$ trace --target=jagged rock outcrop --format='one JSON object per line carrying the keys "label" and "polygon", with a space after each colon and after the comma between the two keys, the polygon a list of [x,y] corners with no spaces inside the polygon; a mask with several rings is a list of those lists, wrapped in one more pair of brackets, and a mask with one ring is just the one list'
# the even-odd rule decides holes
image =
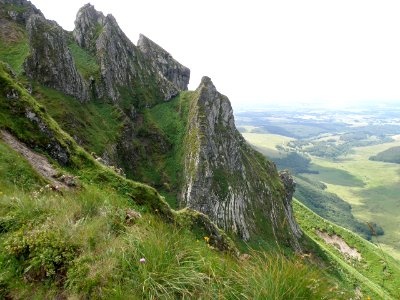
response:
{"label": "jagged rock outcrop", "polygon": [[[112,15],[104,16],[102,13],[95,10],[94,6],[87,4],[79,10],[75,23],[75,28],[73,34],[78,45],[94,53],[99,63],[101,72],[101,82],[97,84],[97,91],[100,96],[108,96],[114,101],[119,101],[121,94],[121,90],[127,92],[132,96],[136,96],[141,93],[145,87],[148,93],[152,93],[153,103],[155,98],[162,100],[168,100],[178,94],[179,90],[174,84],[165,77],[160,75],[153,65],[126,36],[120,28]],[[151,100],[147,100],[146,106],[152,105]]]}
{"label": "jagged rock outcrop", "polygon": [[12,20],[21,24],[26,24],[27,21],[31,15],[35,14],[43,16],[43,15],[40,10],[35,7],[30,1],[24,0],[0,0],[0,6],[1,4],[0,10],[4,10],[5,14],[9,16]]}
{"label": "jagged rock outcrop", "polygon": [[73,33],[75,40],[79,46],[86,49],[90,49],[92,52],[96,52],[96,47],[95,43],[99,34],[101,33],[102,29],[105,24],[106,20],[104,14],[96,10],[92,4],[86,4],[78,11],[75,22],[75,27]]}
{"label": "jagged rock outcrop", "polygon": [[89,95],[87,87],[77,69],[67,44],[67,38],[65,32],[56,22],[47,20],[41,15],[34,14],[27,21],[26,26],[29,37],[30,50],[30,54],[26,59],[24,67],[26,74],[30,79],[34,79],[45,85],[56,89],[68,95],[75,97],[81,101],[85,101],[89,99]]}
{"label": "jagged rock outcrop", "polygon": [[163,76],[168,80],[173,83],[178,90],[187,90],[189,82],[190,76],[190,69],[184,66],[175,60],[168,52],[151,40],[142,34],[141,33],[137,45],[138,47],[152,63],[153,67]]}
{"label": "jagged rock outcrop", "polygon": [[209,216],[217,225],[228,231],[236,233],[245,240],[249,240],[257,236],[263,238],[273,237],[289,244],[299,250],[299,245],[297,239],[301,232],[291,224],[296,224],[293,218],[290,203],[291,190],[286,191],[284,184],[290,181],[285,174],[283,183],[279,177],[275,165],[251,148],[236,129],[232,109],[229,99],[217,91],[210,78],[204,77],[196,91],[189,112],[189,125],[185,143],[185,180],[179,204],[202,212]]}

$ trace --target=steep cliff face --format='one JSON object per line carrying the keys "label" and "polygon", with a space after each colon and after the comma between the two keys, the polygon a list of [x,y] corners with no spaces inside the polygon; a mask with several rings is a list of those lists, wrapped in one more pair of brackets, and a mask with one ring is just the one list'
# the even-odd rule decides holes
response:
{"label": "steep cliff face", "polygon": [[141,52],[126,36],[120,28],[112,15],[105,16],[100,12],[96,11],[92,5],[88,4],[79,10],[75,23],[75,28],[73,34],[78,45],[90,51],[96,55],[101,71],[101,81],[97,86],[97,91],[101,98],[104,94],[117,102],[121,96],[121,91],[127,92],[134,96],[146,89],[145,94],[149,94],[150,99],[144,106],[150,106],[159,100],[168,100],[177,94],[181,88],[173,82],[170,78],[166,77],[156,69],[156,65],[152,60],[152,56],[144,56]]}
{"label": "steep cliff face", "polygon": [[165,50],[161,47],[145,36],[141,34],[138,43],[137,42],[138,47],[151,62],[153,67],[158,71],[160,75],[164,77],[169,81],[173,83],[178,90],[187,90],[190,77],[190,70],[178,62]]}
{"label": "steep cliff face", "polygon": [[[236,233],[245,240],[250,240],[256,238],[274,238],[287,243],[299,249],[299,244],[297,240],[301,234],[292,215],[290,203],[292,186],[287,174],[282,176],[283,183],[278,174],[275,165],[263,157],[248,145],[235,127],[232,109],[228,98],[219,93],[209,78],[205,76],[195,93],[189,112],[189,123],[187,135],[185,141],[185,176],[180,204],[200,211],[206,214],[221,227],[228,231]],[[284,183],[290,189],[286,191]]]}
{"label": "steep cliff face", "polygon": [[30,54],[25,63],[25,70],[26,74],[30,79],[34,79],[47,86],[54,88],[78,99],[84,101],[89,100],[89,95],[87,87],[77,69],[67,44],[67,39],[66,34],[62,28],[55,22],[46,20],[42,15],[32,14],[25,25],[29,34]]}

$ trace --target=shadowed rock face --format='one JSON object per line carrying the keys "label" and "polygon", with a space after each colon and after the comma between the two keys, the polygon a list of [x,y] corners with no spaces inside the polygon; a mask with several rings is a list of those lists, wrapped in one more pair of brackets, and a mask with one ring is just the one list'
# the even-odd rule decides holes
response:
{"label": "shadowed rock face", "polygon": [[285,213],[287,217],[288,222],[293,233],[295,237],[300,238],[302,234],[301,230],[295,219],[293,215],[292,204],[293,195],[295,191],[296,185],[296,183],[290,173],[286,170],[279,172],[279,176],[284,186],[285,190],[284,203]]}
{"label": "shadowed rock face", "polygon": [[163,76],[169,81],[173,83],[178,90],[187,90],[189,82],[190,76],[190,69],[182,65],[173,58],[170,53],[169,53],[161,47],[145,36],[141,34],[138,43],[138,47],[151,62],[153,67]]}
{"label": "shadowed rock face", "polygon": [[63,92],[68,95],[73,96],[82,101],[88,100],[89,96],[87,88],[81,76],[78,72],[67,44],[67,39],[66,34],[62,28],[55,22],[46,20],[42,15],[32,14],[25,25],[29,36],[30,54],[25,62],[24,68],[27,76],[31,79],[34,79],[49,87],[51,87]]}
{"label": "shadowed rock face", "polygon": [[288,174],[282,177],[284,182],[280,179],[274,164],[268,161],[248,145],[235,127],[233,113],[229,99],[218,92],[209,77],[204,77],[196,91],[195,98],[191,105],[189,115],[189,127],[186,139],[185,160],[185,183],[182,191],[180,204],[202,212],[209,216],[217,225],[228,231],[236,233],[245,240],[250,240],[256,238],[274,238],[300,249],[297,239],[301,234],[293,217],[290,203],[291,199],[291,190],[286,191],[284,184],[290,186]]}

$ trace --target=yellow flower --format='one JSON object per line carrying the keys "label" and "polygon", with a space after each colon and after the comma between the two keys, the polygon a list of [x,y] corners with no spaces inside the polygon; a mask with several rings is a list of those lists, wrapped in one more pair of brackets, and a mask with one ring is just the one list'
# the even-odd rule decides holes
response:
{"label": "yellow flower", "polygon": [[210,238],[206,236],[205,235],[204,239],[208,244],[209,242],[209,240]]}

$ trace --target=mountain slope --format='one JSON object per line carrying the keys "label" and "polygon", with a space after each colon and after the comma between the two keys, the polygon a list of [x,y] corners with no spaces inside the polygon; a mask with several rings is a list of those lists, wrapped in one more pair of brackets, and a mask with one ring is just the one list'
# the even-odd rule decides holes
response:
{"label": "mountain slope", "polygon": [[[0,296],[14,298],[52,298],[61,297],[126,298],[136,294],[138,298],[308,299],[349,299],[354,293],[353,280],[337,276],[339,269],[316,271],[313,262],[322,265],[333,262],[320,249],[324,247],[309,234],[304,238],[293,216],[291,202],[295,183],[288,172],[278,174],[275,165],[249,146],[236,129],[229,99],[217,91],[209,78],[204,77],[197,91],[186,91],[190,71],[175,60],[169,53],[142,35],[137,47],[127,38],[111,15],[105,16],[88,3],[78,12],[74,32],[66,32],[55,23],[47,20],[30,2],[23,0],[0,0],[0,25],[8,31],[1,35],[1,43],[14,50],[13,55],[0,51],[0,76],[0,129],[31,152],[40,156],[53,168],[50,177],[41,176],[29,158],[14,151],[9,138],[2,138],[0,144],[0,184],[2,191],[0,200]],[[369,295],[393,294],[392,288],[361,284],[361,291]],[[303,255],[316,248],[315,261],[309,261]],[[249,254],[238,258],[238,247]],[[53,183],[60,182],[68,186],[61,188]],[[21,175],[13,171],[14,164]],[[375,276],[366,272],[363,276]]]}
{"label": "mountain slope", "polygon": [[211,299],[217,296],[222,299],[243,298],[296,298],[319,299],[323,297],[334,299],[341,295],[335,290],[327,293],[334,284],[327,280],[316,282],[321,276],[320,272],[294,259],[277,254],[264,254],[250,251],[251,259],[237,259],[237,251],[231,240],[203,214],[186,209],[178,212],[171,210],[155,190],[148,186],[128,180],[116,174],[112,169],[98,163],[69,137],[47,113],[45,108],[35,100],[5,65],[0,63],[0,129],[6,130],[25,144],[42,153],[41,157],[50,163],[56,174],[56,179],[64,182],[68,187],[62,188],[55,186],[37,173],[27,156],[23,157],[15,151],[8,138],[0,137],[0,296],[6,298],[131,298],[157,298],[170,299],[186,297]]}
{"label": "mountain slope", "polygon": [[[88,3],[78,11],[73,34],[65,31],[54,22],[46,20],[41,14],[32,14],[26,21],[30,52],[23,67],[32,87],[32,95],[44,105],[65,130],[89,151],[99,151],[105,163],[122,168],[128,177],[151,184],[157,188],[169,190],[170,203],[176,203],[180,208],[189,207],[207,214],[217,225],[247,241],[258,242],[276,242],[300,250],[299,240],[301,232],[292,216],[290,203],[291,195],[285,191],[285,187],[273,164],[259,155],[248,146],[235,127],[232,110],[228,99],[217,92],[210,79],[204,78],[198,89],[191,96],[187,110],[181,110],[187,115],[182,115],[185,131],[181,145],[176,145],[156,125],[157,121],[148,118],[149,110],[176,95],[182,90],[186,90],[191,71],[179,63],[166,51],[142,34],[137,47],[127,38],[111,15],[105,16]],[[176,147],[183,148],[182,156],[173,172],[181,174],[184,178],[171,184],[171,180],[152,171],[160,166],[160,157],[171,157]],[[98,129],[98,121],[111,130],[105,137]],[[84,70],[82,56],[88,58],[93,67]],[[73,96],[83,102],[80,106],[62,94]],[[108,120],[100,120],[105,111]],[[56,93],[48,88],[57,89],[61,94]]]}

